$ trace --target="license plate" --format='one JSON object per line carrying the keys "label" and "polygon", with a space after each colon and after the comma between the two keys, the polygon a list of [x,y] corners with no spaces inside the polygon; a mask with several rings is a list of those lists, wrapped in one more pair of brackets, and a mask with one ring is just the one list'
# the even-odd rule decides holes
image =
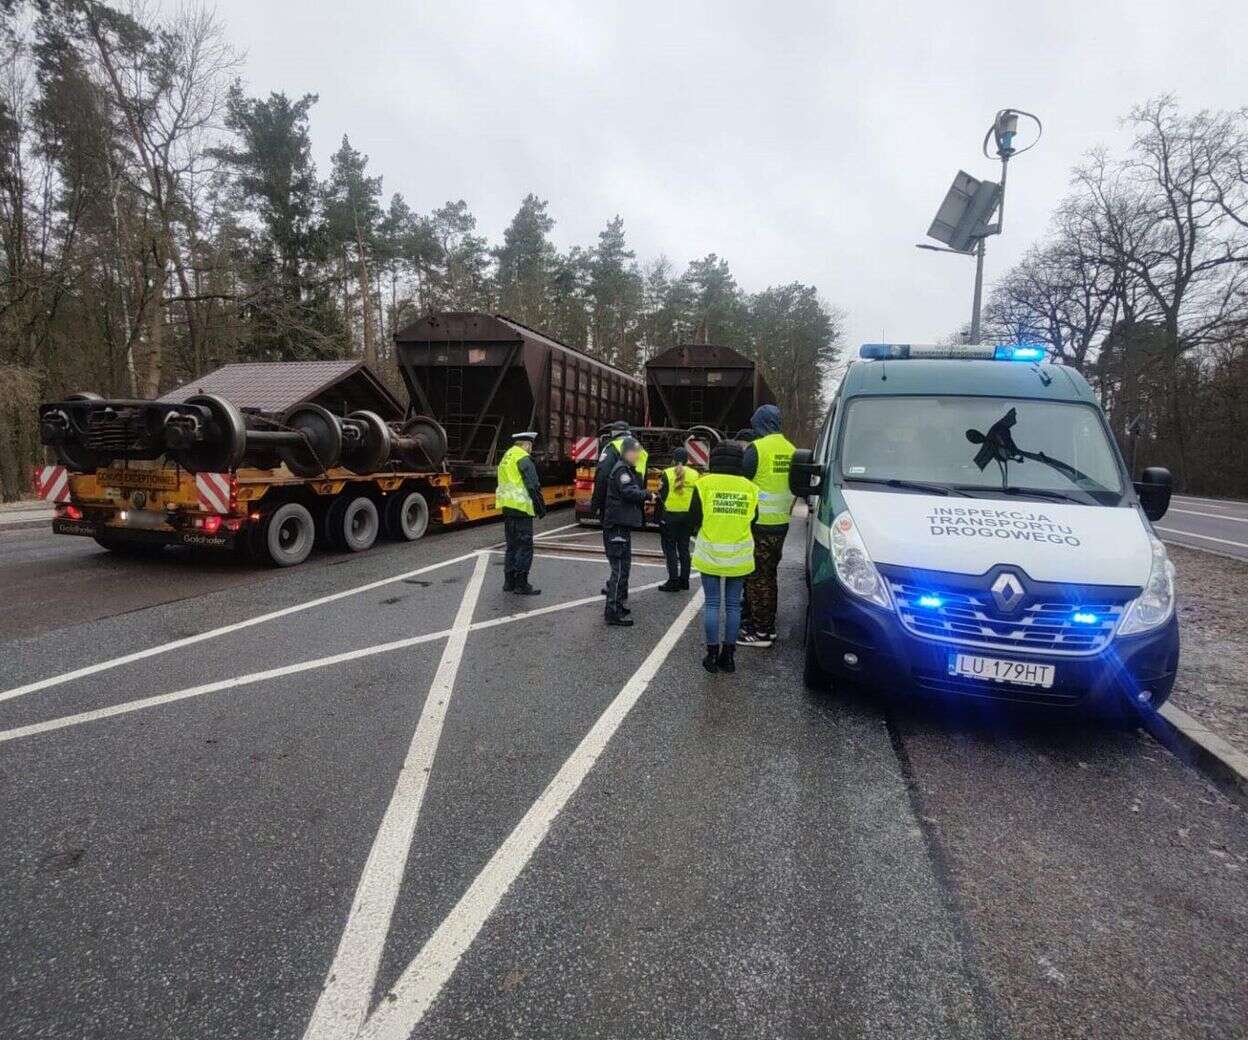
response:
{"label": "license plate", "polygon": [[1055,678],[1055,666],[1023,662],[959,653],[950,653],[948,657],[948,671],[950,675],[990,682],[998,682],[1046,688],[1052,688]]}

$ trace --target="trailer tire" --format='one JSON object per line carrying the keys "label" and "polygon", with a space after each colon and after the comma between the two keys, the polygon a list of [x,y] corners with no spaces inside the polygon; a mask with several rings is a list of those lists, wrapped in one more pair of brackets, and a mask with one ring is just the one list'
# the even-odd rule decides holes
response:
{"label": "trailer tire", "polygon": [[341,548],[351,552],[361,552],[370,548],[376,541],[380,528],[380,521],[376,504],[367,496],[359,496],[347,501],[345,507],[340,513],[340,522],[336,530],[331,530]]}
{"label": "trailer tire", "polygon": [[290,502],[279,507],[263,519],[259,532],[258,542],[264,557],[276,567],[296,566],[306,560],[312,549],[315,539],[315,525],[311,514],[306,507],[298,503]]}
{"label": "trailer tire", "polygon": [[387,498],[384,510],[384,525],[387,538],[398,541],[416,541],[425,534],[429,523],[430,513],[427,501],[421,493],[414,491],[406,492],[400,491]]}

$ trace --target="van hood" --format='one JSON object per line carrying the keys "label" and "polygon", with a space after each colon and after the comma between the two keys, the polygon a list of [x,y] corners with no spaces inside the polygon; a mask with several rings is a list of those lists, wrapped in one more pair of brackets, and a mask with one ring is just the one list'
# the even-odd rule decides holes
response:
{"label": "van hood", "polygon": [[1142,518],[1134,507],[1098,507],[1032,500],[969,499],[878,491],[840,489],[872,559],[876,563],[979,576],[999,564],[1013,564],[1037,581],[1093,585],[1142,586],[1147,582],[1151,560],[1150,542]]}

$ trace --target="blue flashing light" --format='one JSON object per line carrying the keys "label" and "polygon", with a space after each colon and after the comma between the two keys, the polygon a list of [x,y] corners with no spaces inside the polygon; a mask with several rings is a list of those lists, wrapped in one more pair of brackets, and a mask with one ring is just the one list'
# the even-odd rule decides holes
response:
{"label": "blue flashing light", "polygon": [[1088,625],[1097,624],[1100,620],[1097,614],[1085,611],[1077,611],[1072,614],[1072,621],[1077,624]]}
{"label": "blue flashing light", "polygon": [[1000,344],[995,347],[993,356],[994,360],[1029,362],[1039,362],[1044,360],[1045,354],[1044,346],[1023,344]]}
{"label": "blue flashing light", "polygon": [[942,598],[938,596],[929,594],[923,594],[918,599],[918,605],[925,608],[933,609],[940,608],[944,602]]}
{"label": "blue flashing light", "polygon": [[909,344],[870,343],[861,345],[859,356],[863,359],[904,359],[909,357]]}

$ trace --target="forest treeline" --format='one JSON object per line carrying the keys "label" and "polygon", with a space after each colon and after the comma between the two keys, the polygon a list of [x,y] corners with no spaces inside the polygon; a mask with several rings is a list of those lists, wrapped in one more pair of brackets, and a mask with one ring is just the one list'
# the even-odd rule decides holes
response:
{"label": "forest treeline", "polygon": [[229,361],[360,357],[393,379],[392,334],[430,310],[498,311],[635,373],[651,353],[679,342],[715,342],[755,356],[779,398],[792,435],[808,443],[824,408],[824,385],[838,357],[842,318],[810,285],[794,282],[747,294],[736,282],[726,260],[712,253],[679,269],[665,258],[638,261],[618,215],[608,220],[595,242],[560,251],[550,239],[555,223],[545,200],[526,194],[500,242],[490,243],[462,198],[421,213],[398,194],[385,195],[382,176],[346,136],[323,172],[313,161],[312,132],[316,95],[251,97],[225,28],[208,7],[130,3],[125,9],[89,0],[0,0],[4,46],[0,106],[0,490],[7,499],[27,490],[29,468],[39,455],[34,420],[37,401],[76,390],[149,398]]}
{"label": "forest treeline", "polygon": [[1125,120],[1131,140],[1119,153],[1097,149],[1073,171],[1071,190],[1055,211],[1048,234],[995,284],[986,308],[987,325],[999,338],[1045,342],[1053,359],[1078,368],[1098,391],[1125,454],[1136,466],[1169,465],[1179,488],[1195,494],[1248,498],[1248,196],[1248,110],[1186,113],[1173,97],[1162,96],[1135,108]]}

